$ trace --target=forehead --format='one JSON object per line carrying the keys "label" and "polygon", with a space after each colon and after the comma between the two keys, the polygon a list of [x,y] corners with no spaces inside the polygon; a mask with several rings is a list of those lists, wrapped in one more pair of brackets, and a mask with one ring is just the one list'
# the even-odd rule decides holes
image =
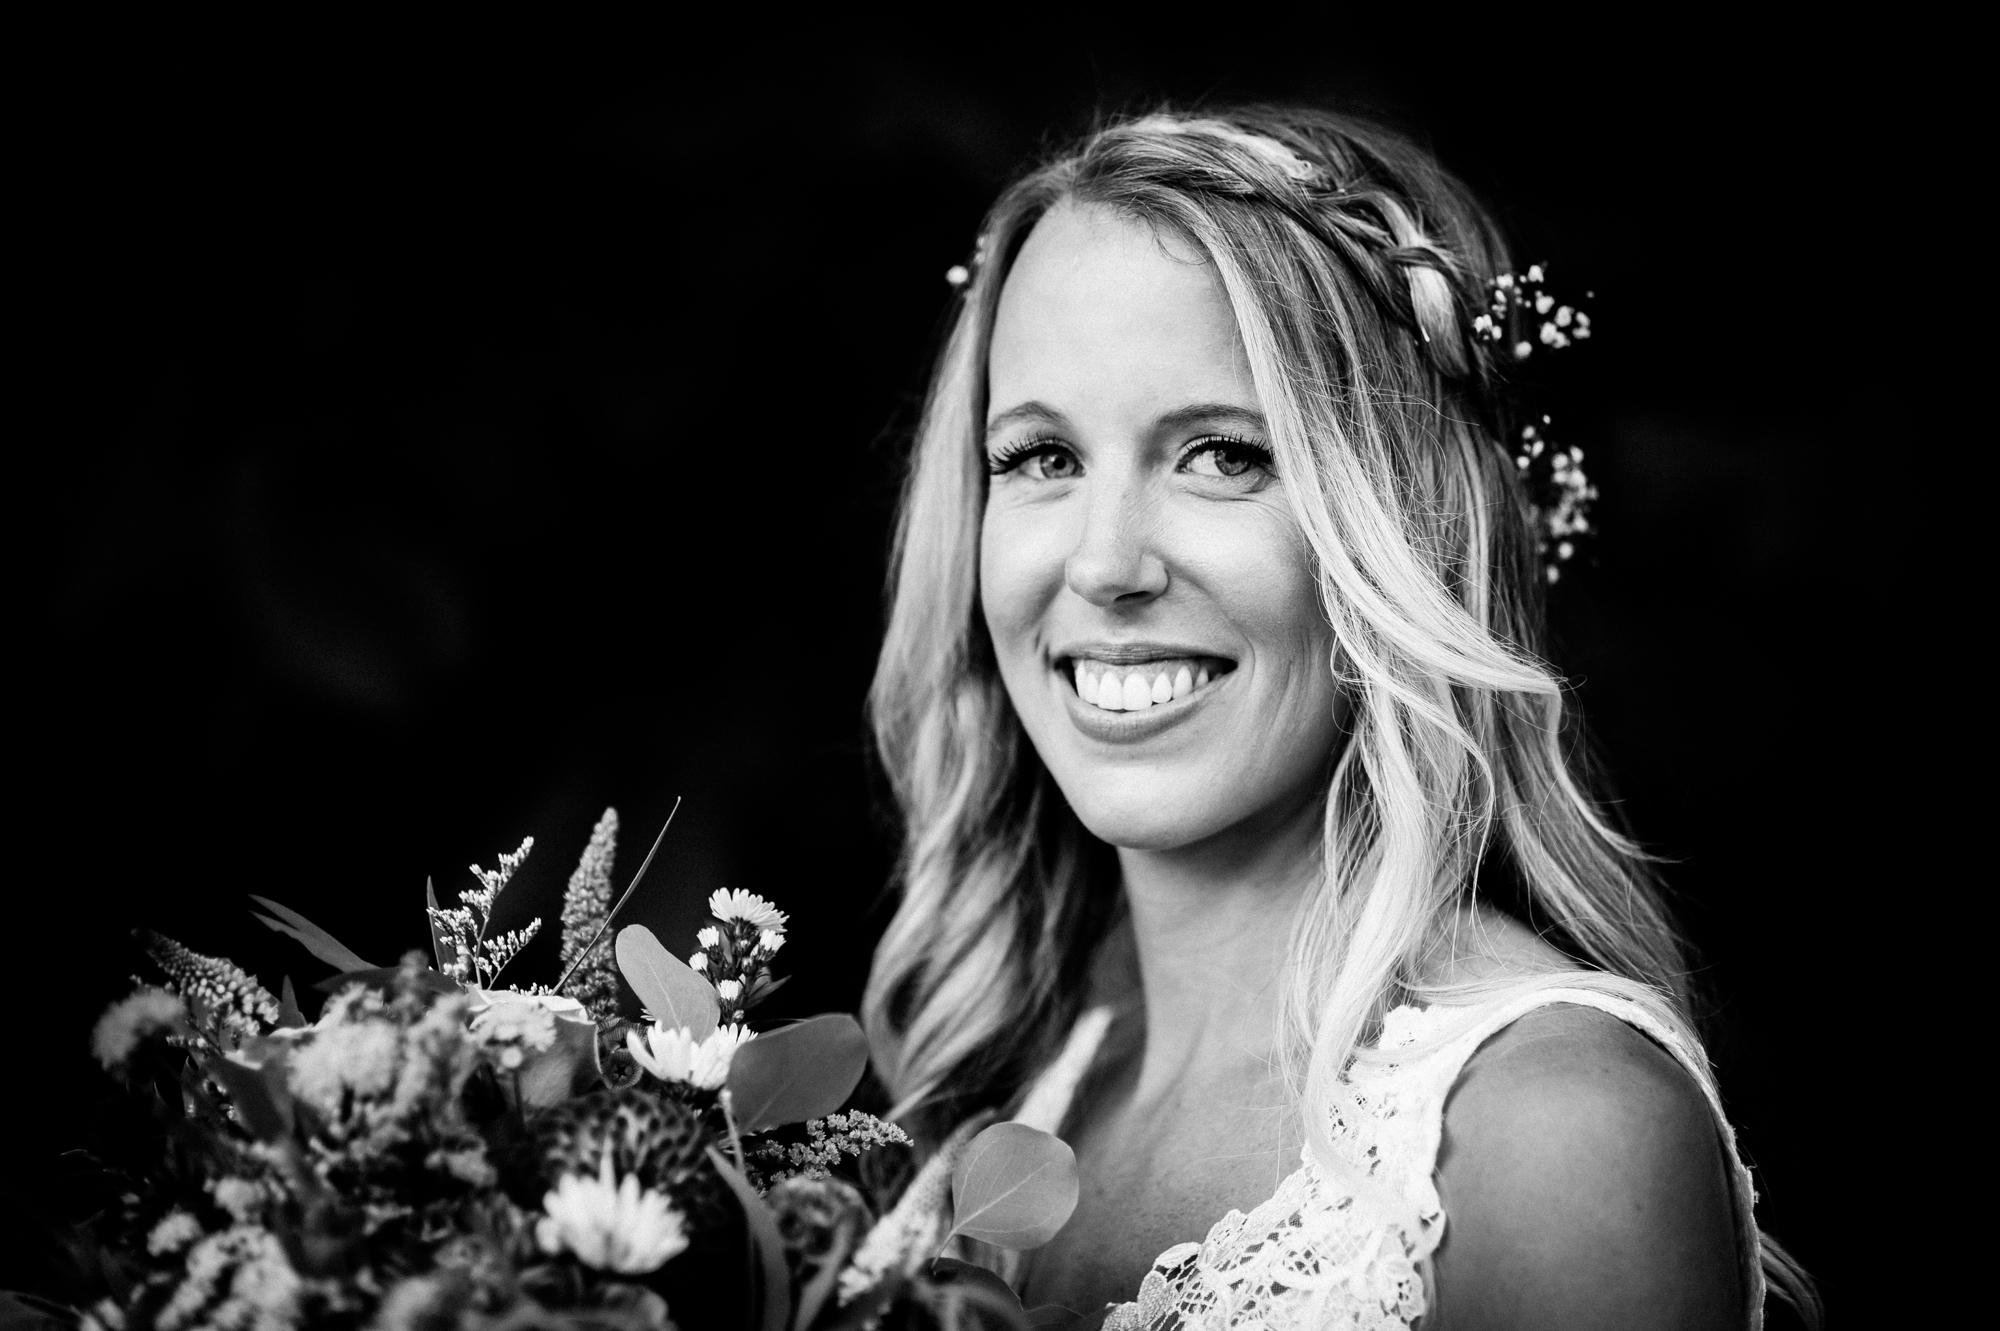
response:
{"label": "forehead", "polygon": [[1216,270],[1190,243],[1107,206],[1065,202],[1042,217],[1024,244],[1003,288],[989,352],[989,404],[994,414],[1031,397],[1071,411],[1086,403],[1122,414],[1153,406],[1167,411],[1189,399],[1256,406],[1236,320]]}

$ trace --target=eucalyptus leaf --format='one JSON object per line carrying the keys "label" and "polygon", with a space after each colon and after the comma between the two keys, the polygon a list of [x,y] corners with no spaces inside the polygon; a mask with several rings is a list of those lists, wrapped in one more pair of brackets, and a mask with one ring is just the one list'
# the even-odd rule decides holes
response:
{"label": "eucalyptus leaf", "polygon": [[671,954],[645,926],[631,925],[618,932],[614,952],[622,975],[653,1017],[661,1025],[685,1027],[696,1041],[706,1039],[719,1023],[719,998],[712,984]]}
{"label": "eucalyptus leaf", "polygon": [[736,1197],[744,1213],[749,1240],[753,1302],[753,1325],[760,1331],[787,1331],[791,1315],[790,1276],[783,1243],[774,1214],[743,1175],[713,1146],[707,1148],[708,1159]]}
{"label": "eucalyptus leaf", "polygon": [[529,1052],[518,1071],[516,1083],[521,1104],[531,1109],[548,1109],[567,1101],[578,1089],[596,1082],[601,1074],[596,1022],[557,1015],[554,1020],[555,1039],[547,1049]]}
{"label": "eucalyptus leaf", "polygon": [[315,956],[343,972],[364,971],[377,969],[374,964],[365,960],[333,938],[327,932],[298,913],[270,899],[251,894],[250,898],[270,912],[276,919],[252,912],[254,917],[271,929],[297,939]]}
{"label": "eucalyptus leaf", "polygon": [[[1027,1316],[1018,1297],[1003,1279],[990,1270],[962,1260],[940,1257],[931,1264],[931,1279],[944,1291],[946,1299],[956,1304],[960,1313],[972,1313],[980,1325],[1003,1328],[1007,1331],[1032,1331]],[[963,1324],[963,1317],[942,1320]]]}
{"label": "eucalyptus leaf", "polygon": [[1066,1223],[1078,1200],[1078,1175],[1073,1151],[1058,1138],[1018,1122],[999,1122],[979,1133],[968,1145],[954,1169],[952,1181],[954,1224],[949,1237],[964,1236],[1008,1249],[1029,1250],[1048,1242]]}
{"label": "eucalyptus leaf", "polygon": [[259,1139],[267,1141],[277,1140],[289,1133],[292,1123],[292,1102],[284,1080],[284,1063],[277,1060],[261,1068],[248,1066],[225,1057],[206,1060],[205,1069],[211,1079],[227,1091],[241,1121]]}
{"label": "eucalyptus leaf", "polygon": [[739,1047],[733,1054],[726,1083],[741,1132],[753,1133],[825,1116],[839,1110],[852,1095],[867,1067],[869,1054],[867,1039],[857,1021],[847,1014],[825,1014],[763,1034]]}

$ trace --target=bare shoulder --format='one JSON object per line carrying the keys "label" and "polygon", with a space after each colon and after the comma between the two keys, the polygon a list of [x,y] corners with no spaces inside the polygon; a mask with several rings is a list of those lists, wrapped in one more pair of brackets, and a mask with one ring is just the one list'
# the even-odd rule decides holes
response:
{"label": "bare shoulder", "polygon": [[1572,968],[1576,964],[1522,923],[1481,902],[1459,910],[1453,927],[1440,940],[1440,944],[1425,960],[1422,977],[1425,984],[1445,986],[1502,982]]}
{"label": "bare shoulder", "polygon": [[1744,1310],[1730,1189],[1714,1121],[1702,1090],[1673,1058],[1627,1024],[1592,1009],[1561,1004],[1532,1012],[1501,1031],[1470,1059],[1447,1104],[1438,1174],[1447,1227],[1434,1264],[1435,1307],[1423,1327],[1723,1328],[1741,1326]]}

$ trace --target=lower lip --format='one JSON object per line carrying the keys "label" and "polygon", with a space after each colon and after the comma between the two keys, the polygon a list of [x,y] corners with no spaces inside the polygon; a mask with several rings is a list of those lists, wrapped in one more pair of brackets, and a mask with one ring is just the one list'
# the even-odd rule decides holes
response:
{"label": "lower lip", "polygon": [[1149,739],[1189,718],[1235,675],[1235,671],[1212,678],[1210,682],[1183,698],[1132,711],[1110,711],[1086,702],[1079,696],[1064,673],[1051,671],[1054,681],[1063,696],[1073,724],[1088,737],[1110,743],[1130,743]]}

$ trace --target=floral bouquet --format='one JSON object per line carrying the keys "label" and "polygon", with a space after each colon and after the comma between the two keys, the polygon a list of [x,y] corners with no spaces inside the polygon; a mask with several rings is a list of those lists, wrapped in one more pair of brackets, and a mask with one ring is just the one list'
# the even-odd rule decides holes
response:
{"label": "floral bouquet", "polygon": [[[769,967],[787,941],[787,915],[746,891],[715,891],[698,949],[684,963],[643,927],[610,928],[653,860],[611,904],[617,816],[607,810],[570,880],[561,914],[561,977],[555,986],[502,987],[498,981],[541,924],[502,934],[490,929],[496,905],[534,843],[528,839],[446,908],[427,887],[433,955],[373,966],[293,910],[259,897],[260,919],[335,968],[322,1009],[309,1019],[288,977],[277,996],[236,965],[142,931],[146,951],[165,977],[111,1006],[93,1032],[95,1055],[127,1093],[127,1122],[102,1164],[107,1203],[70,1238],[80,1296],[70,1307],[0,1294],[0,1312],[98,1331],[321,1327],[485,1331],[543,1328],[746,1328],[750,1331],[1056,1326],[1061,1318],[1028,1314],[996,1276],[940,1254],[956,1238],[1021,1250],[1047,1241],[1066,1220],[1077,1197],[1074,1158],[1057,1139],[1019,1124],[975,1120],[912,1172],[909,1139],[897,1126],[848,1105],[868,1067],[868,1042],[855,1019],[838,1013],[757,1031],[749,1014],[781,984]],[[639,1022],[620,1018],[621,977],[645,1009]]]}

